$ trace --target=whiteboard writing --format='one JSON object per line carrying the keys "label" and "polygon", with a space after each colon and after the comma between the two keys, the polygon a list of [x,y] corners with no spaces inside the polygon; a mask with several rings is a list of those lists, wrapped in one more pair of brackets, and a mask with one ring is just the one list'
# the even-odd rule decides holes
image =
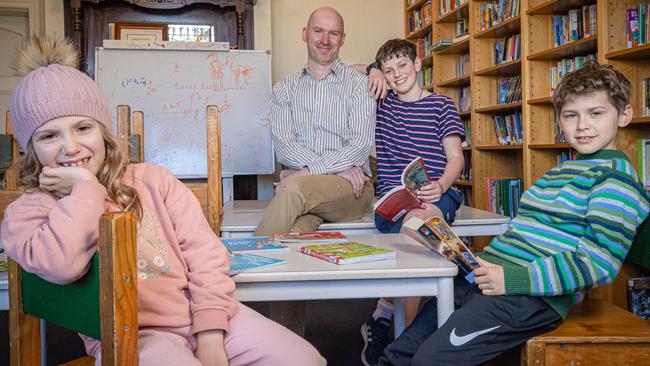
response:
{"label": "whiteboard writing", "polygon": [[273,151],[268,120],[268,111],[270,96],[270,53],[257,51],[239,51],[132,49],[96,48],[96,80],[108,99],[114,122],[116,118],[116,106],[122,104],[129,105],[132,111],[142,111],[144,115],[144,133],[145,161],[162,165],[181,178],[205,177],[207,173],[205,125],[207,105],[217,105],[221,116],[221,135],[222,175],[227,176],[234,174],[268,174],[274,171]]}

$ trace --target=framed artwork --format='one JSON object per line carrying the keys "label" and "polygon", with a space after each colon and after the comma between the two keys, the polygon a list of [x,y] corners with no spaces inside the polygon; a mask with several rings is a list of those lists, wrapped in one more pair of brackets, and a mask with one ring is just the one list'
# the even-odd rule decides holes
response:
{"label": "framed artwork", "polygon": [[168,28],[167,24],[155,23],[115,23],[115,30],[114,39],[122,40],[141,41],[168,41]]}

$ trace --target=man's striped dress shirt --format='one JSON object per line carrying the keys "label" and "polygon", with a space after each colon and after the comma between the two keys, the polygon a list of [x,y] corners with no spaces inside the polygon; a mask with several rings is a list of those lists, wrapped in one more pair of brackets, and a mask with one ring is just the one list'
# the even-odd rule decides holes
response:
{"label": "man's striped dress shirt", "polygon": [[371,176],[368,159],[374,136],[375,113],[376,103],[368,94],[367,77],[347,66],[338,59],[333,63],[330,73],[318,81],[306,67],[275,84],[272,94],[269,119],[277,158],[284,166],[294,169],[300,169],[307,166],[312,174],[328,174],[337,173],[353,166],[360,166],[367,175]]}

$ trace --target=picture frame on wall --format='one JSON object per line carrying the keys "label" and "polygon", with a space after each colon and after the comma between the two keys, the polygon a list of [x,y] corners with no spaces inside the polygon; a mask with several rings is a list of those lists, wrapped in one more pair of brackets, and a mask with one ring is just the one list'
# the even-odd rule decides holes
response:
{"label": "picture frame on wall", "polygon": [[115,23],[115,28],[114,39],[120,40],[139,41],[168,41],[168,28],[167,24],[157,23]]}

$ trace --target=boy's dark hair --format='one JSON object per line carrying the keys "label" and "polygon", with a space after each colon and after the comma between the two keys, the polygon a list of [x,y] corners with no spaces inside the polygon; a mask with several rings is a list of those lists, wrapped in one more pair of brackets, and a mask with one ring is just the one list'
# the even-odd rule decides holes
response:
{"label": "boy's dark hair", "polygon": [[589,61],[585,63],[583,68],[569,73],[563,77],[556,89],[551,101],[555,108],[556,114],[559,114],[562,108],[572,97],[590,94],[598,91],[602,91],[606,92],[610,101],[616,108],[620,114],[629,103],[631,88],[631,83],[622,73],[616,70],[610,65],[602,65],[595,61]]}
{"label": "boy's dark hair", "polygon": [[393,58],[405,56],[414,61],[417,55],[416,48],[414,44],[406,40],[402,39],[392,39],[385,42],[380,48],[377,52],[376,56],[375,61],[381,65],[381,63]]}

